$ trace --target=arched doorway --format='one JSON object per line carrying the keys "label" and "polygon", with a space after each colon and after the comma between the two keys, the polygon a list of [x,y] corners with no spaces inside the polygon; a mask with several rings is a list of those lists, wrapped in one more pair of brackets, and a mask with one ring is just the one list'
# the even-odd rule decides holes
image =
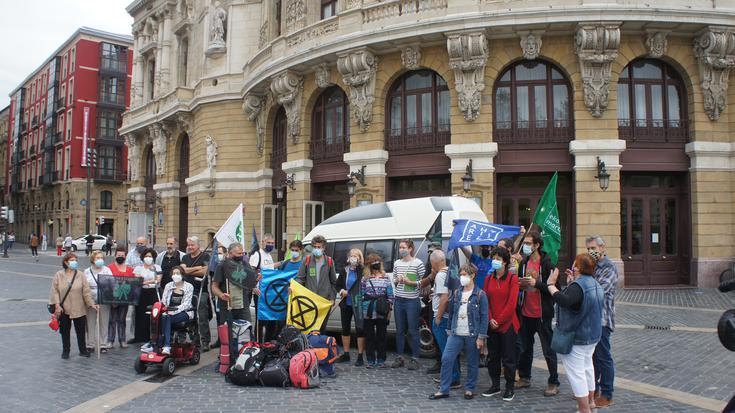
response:
{"label": "arched doorway", "polygon": [[451,194],[451,177],[449,173],[450,161],[444,152],[444,147],[451,142],[450,108],[450,94],[445,80],[436,72],[429,70],[416,70],[405,73],[393,83],[387,96],[385,128],[386,149],[389,153],[389,159],[386,165],[387,175],[386,200],[393,200],[427,196],[443,196]]}
{"label": "arched doorway", "polygon": [[683,81],[675,69],[663,61],[652,59],[638,59],[626,66],[621,73],[617,87],[619,137],[626,140],[626,149],[621,156],[621,254],[624,265],[626,285],[666,285],[690,283],[691,219],[689,204],[689,181],[688,177],[689,159],[685,152],[685,145],[689,139],[686,92]]}
{"label": "arched doorway", "polygon": [[496,159],[496,195],[495,220],[501,224],[529,226],[538,203],[553,173],[558,171],[557,198],[562,235],[558,266],[563,269],[567,268],[574,252],[575,228],[573,161],[569,153],[569,142],[573,139],[574,131],[570,100],[571,92],[570,82],[556,66],[543,60],[521,60],[503,70],[495,83],[493,93],[493,140],[498,143],[498,155]]}
{"label": "arched doorway", "polygon": [[188,134],[184,133],[181,139],[181,143],[179,147],[179,169],[177,179],[179,186],[179,192],[178,215],[179,215],[178,232],[179,250],[186,251],[186,239],[188,236],[188,207],[189,203],[188,192],[188,187],[185,181],[190,175],[190,150]]}

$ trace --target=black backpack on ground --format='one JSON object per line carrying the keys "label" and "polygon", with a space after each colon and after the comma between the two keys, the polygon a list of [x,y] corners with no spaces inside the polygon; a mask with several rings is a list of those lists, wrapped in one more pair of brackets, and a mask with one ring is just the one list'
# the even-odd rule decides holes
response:
{"label": "black backpack on ground", "polygon": [[267,361],[261,371],[259,379],[261,384],[268,387],[286,387],[290,385],[289,367],[290,359],[286,354],[278,359]]}
{"label": "black backpack on ground", "polygon": [[277,340],[279,347],[280,353],[288,353],[289,357],[291,357],[300,352],[311,347],[307,338],[299,329],[291,325],[285,325],[279,334]]}
{"label": "black backpack on ground", "polygon": [[277,357],[277,348],[275,345],[268,343],[261,345],[256,342],[249,342],[242,350],[236,361],[229,369],[226,374],[226,380],[238,386],[251,386],[260,384],[260,375],[267,362]]}

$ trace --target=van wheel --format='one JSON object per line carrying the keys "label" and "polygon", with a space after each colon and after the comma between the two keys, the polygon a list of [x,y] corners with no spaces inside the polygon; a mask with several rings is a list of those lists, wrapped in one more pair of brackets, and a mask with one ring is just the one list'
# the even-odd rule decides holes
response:
{"label": "van wheel", "polygon": [[436,345],[433,334],[432,330],[429,326],[422,322],[419,328],[420,352],[420,356],[423,358],[434,358],[436,350]]}

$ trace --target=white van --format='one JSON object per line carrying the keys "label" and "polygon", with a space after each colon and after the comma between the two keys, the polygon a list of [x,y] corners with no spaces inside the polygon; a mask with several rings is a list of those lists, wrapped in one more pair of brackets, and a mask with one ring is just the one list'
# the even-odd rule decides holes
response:
{"label": "white van", "polygon": [[[452,221],[456,219],[470,219],[487,221],[486,215],[475,201],[459,196],[451,197],[432,197],[408,199],[368,205],[349,209],[327,219],[314,228],[302,241],[307,245],[315,235],[323,235],[327,240],[326,254],[333,258],[336,271],[341,274],[347,264],[347,256],[350,249],[355,248],[362,250],[365,257],[371,253],[376,253],[383,258],[385,270],[392,277],[393,264],[398,257],[398,246],[400,239],[413,239],[417,258],[426,263],[428,256],[428,241],[421,243],[442,210],[442,237],[445,250],[453,229]],[[422,323],[420,335],[422,356],[429,356],[433,354],[433,337],[429,326]],[[341,331],[340,310],[336,307],[330,317],[328,327],[330,331],[337,332]],[[395,323],[393,320],[388,328],[389,333],[395,333]],[[458,254],[463,263],[465,259],[463,254]]]}

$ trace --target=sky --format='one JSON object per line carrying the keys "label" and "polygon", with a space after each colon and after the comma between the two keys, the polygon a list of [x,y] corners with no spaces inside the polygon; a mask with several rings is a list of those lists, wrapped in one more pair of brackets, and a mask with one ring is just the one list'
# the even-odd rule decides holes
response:
{"label": "sky", "polygon": [[0,109],[5,108],[10,102],[9,93],[18,86],[30,74],[35,70],[65,41],[80,27],[85,26],[109,32],[121,34],[131,34],[132,17],[124,10],[134,0],[0,0],[0,39],[4,39],[0,44],[0,100]]}

